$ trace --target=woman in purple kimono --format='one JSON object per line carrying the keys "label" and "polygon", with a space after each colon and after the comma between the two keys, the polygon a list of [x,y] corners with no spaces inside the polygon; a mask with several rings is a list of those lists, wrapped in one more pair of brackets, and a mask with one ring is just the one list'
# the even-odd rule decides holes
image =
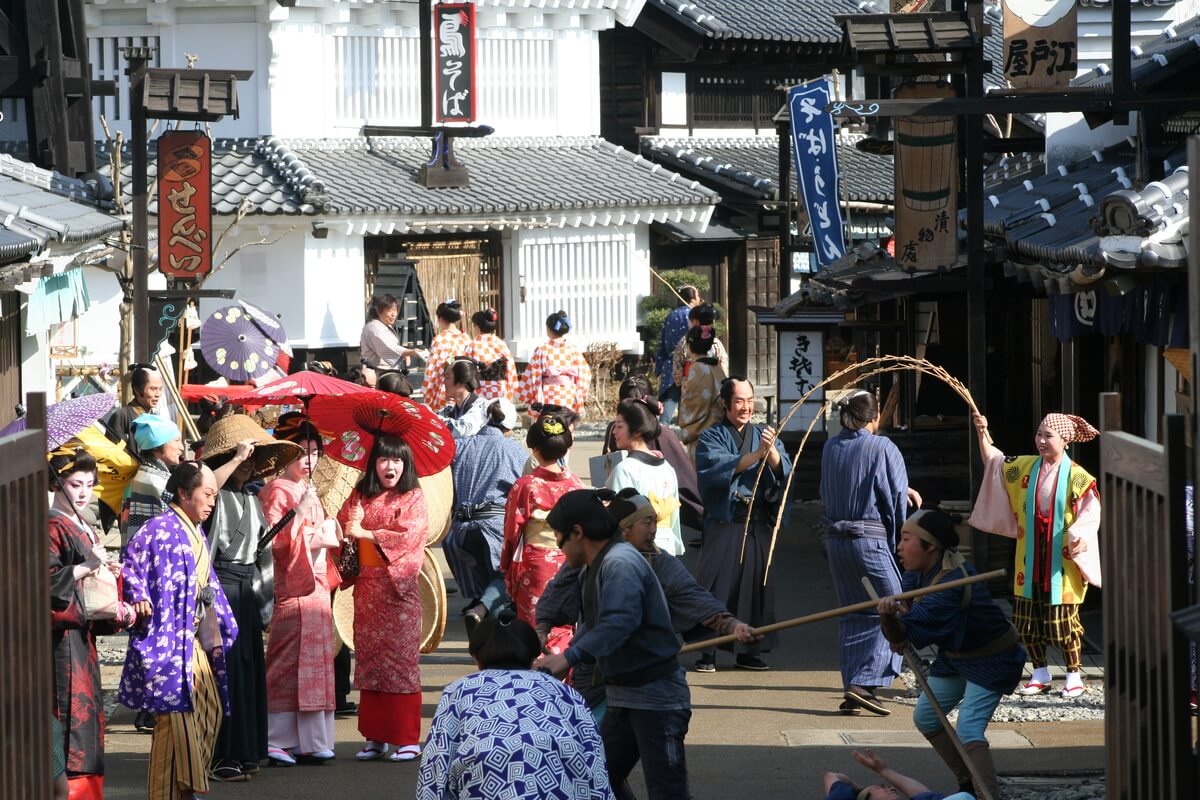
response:
{"label": "woman in purple kimono", "polygon": [[125,599],[137,609],[138,625],[131,633],[118,699],[129,708],[158,714],[151,744],[148,784],[149,800],[186,800],[209,790],[208,769],[222,715],[230,712],[224,655],[237,636],[237,625],[211,564],[205,538],[197,526],[211,514],[218,491],[213,471],[197,462],[182,462],[174,471],[165,488],[172,499],[169,511],[148,521],[128,543],[123,571]]}

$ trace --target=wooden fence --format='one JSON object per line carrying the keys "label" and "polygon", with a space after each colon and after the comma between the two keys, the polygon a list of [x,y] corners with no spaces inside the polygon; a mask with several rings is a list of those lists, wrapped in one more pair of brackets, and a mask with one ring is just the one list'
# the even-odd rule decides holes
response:
{"label": "wooden fence", "polygon": [[27,397],[29,428],[24,432],[0,439],[0,651],[0,674],[4,681],[0,701],[0,798],[20,798],[24,800],[48,800],[52,797],[50,723],[52,715],[53,673],[48,575],[48,514],[44,395],[34,394]]}
{"label": "wooden fence", "polygon": [[1121,431],[1119,394],[1101,395],[1101,463],[1100,490],[1104,511],[1100,548],[1105,587],[1103,600],[1106,707],[1107,797],[1122,800],[1159,800],[1200,797],[1188,704],[1190,687],[1187,640],[1171,625],[1171,612],[1190,605],[1184,534],[1186,451],[1184,419],[1181,415],[1164,416],[1163,446]]}

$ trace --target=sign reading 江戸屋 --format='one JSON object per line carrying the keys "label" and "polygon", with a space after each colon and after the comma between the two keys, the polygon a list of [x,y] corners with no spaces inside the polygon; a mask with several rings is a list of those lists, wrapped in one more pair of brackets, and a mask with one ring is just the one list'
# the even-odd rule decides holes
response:
{"label": "sign reading \u6c5f\u6238\u5c4b", "polygon": [[1077,5],[1075,0],[1004,0],[1004,71],[1006,79],[1014,88],[1036,88],[1047,89],[1067,87],[1077,71],[1078,34],[1077,27]]}
{"label": "sign reading \u6c5f\u6238\u5c4b", "polygon": [[469,3],[435,4],[434,11],[436,58],[435,90],[437,106],[437,118],[439,122],[470,122],[475,120],[475,6]]}
{"label": "sign reading \u6c5f\u6238\u5c4b", "polygon": [[178,279],[200,279],[211,271],[211,142],[202,131],[171,131],[158,138],[157,181],[159,269],[166,276]]}
{"label": "sign reading \u6c5f\u6238\u5c4b", "polygon": [[[898,117],[895,122],[895,259],[899,267],[907,272],[930,271],[957,264],[957,210],[958,164],[956,123],[953,116]],[[903,84],[894,91],[896,99],[954,97],[953,87],[943,81]]]}
{"label": "sign reading \u6c5f\u6238\u5c4b", "polygon": [[824,267],[831,265],[846,253],[842,215],[838,197],[839,184],[836,145],[836,126],[832,115],[824,110],[832,98],[830,78],[821,78],[790,88],[787,96],[796,171],[812,233],[813,247],[818,265]]}

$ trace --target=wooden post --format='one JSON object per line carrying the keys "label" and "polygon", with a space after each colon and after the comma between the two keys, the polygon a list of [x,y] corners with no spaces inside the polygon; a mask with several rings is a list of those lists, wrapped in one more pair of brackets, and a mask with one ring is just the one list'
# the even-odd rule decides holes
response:
{"label": "wooden post", "polygon": [[132,183],[132,255],[134,271],[134,362],[151,363],[151,344],[148,278],[149,264],[148,241],[148,191],[146,114],[144,93],[147,64],[153,52],[151,47],[127,47],[122,51],[129,64],[130,83],[128,100],[131,118],[131,141],[133,150]]}
{"label": "wooden post", "polygon": [[[1188,294],[1191,377],[1189,384],[1191,407],[1190,439],[1193,476],[1200,476],[1200,447],[1197,441],[1197,424],[1200,420],[1200,393],[1197,389],[1197,381],[1200,377],[1200,277],[1197,273],[1197,264],[1189,257],[1188,270]],[[1200,216],[1200,137],[1193,136],[1188,138],[1187,149],[1189,168],[1189,212]],[[1188,241],[1189,253],[1200,253],[1200,225],[1189,227]],[[1200,786],[1200,756],[1195,759],[1196,784]],[[1200,602],[1200,590],[1193,587],[1193,603]],[[1193,487],[1197,482],[1197,478],[1193,477]]]}
{"label": "wooden post", "polygon": [[432,0],[418,0],[418,22],[421,104],[420,102],[421,128],[431,128],[433,119],[433,13],[431,4]]}

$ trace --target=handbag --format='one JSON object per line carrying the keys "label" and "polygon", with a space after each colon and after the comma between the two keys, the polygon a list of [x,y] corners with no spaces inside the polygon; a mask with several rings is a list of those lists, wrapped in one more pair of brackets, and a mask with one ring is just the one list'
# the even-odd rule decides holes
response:
{"label": "handbag", "polygon": [[117,578],[103,565],[95,571],[77,580],[76,585],[84,616],[87,621],[104,621],[117,619],[120,608],[120,594]]}
{"label": "handbag", "polygon": [[354,578],[360,574],[360,566],[357,540],[352,537],[347,536],[344,540],[335,562],[335,566],[343,580]]}

